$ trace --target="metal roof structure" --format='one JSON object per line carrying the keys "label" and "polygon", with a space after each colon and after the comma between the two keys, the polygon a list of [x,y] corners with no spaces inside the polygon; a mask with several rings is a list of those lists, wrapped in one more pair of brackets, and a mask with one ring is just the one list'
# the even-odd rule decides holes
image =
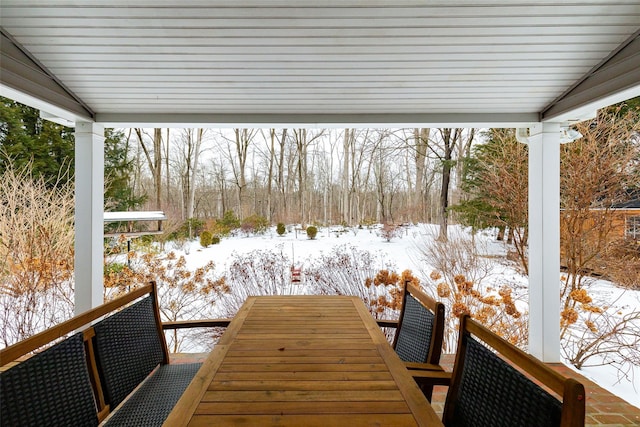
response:
{"label": "metal roof structure", "polygon": [[115,126],[152,125],[332,125],[511,125],[548,120],[561,121],[578,120],[592,114],[599,107],[637,95],[640,78],[640,0],[601,0],[563,1],[533,0],[324,0],[253,0],[234,2],[215,0],[95,0],[87,3],[70,0],[2,0],[0,18],[2,34],[0,80],[3,94],[28,104],[42,105],[44,112],[70,120],[85,119]]}

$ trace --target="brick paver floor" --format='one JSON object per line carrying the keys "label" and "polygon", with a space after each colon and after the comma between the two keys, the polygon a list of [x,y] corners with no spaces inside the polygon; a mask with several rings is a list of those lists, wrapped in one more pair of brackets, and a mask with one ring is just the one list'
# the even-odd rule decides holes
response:
{"label": "brick paver floor", "polygon": [[[622,399],[614,395],[562,364],[552,364],[551,367],[566,376],[572,377],[581,382],[585,387],[587,396],[586,405],[586,418],[585,426],[617,427],[640,426],[640,408],[631,405]],[[435,387],[432,400],[432,405],[438,414],[442,414],[447,391],[447,387]],[[184,363],[201,362],[206,358],[206,354],[173,354],[171,358],[172,363]],[[453,363],[454,355],[443,355],[441,361],[446,370],[450,371]]]}

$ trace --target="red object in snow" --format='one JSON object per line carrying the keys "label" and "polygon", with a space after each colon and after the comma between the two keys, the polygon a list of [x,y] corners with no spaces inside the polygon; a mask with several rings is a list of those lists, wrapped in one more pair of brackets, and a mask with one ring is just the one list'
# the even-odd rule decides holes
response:
{"label": "red object in snow", "polygon": [[292,283],[299,283],[301,280],[301,268],[297,268],[293,266],[291,268],[291,279]]}

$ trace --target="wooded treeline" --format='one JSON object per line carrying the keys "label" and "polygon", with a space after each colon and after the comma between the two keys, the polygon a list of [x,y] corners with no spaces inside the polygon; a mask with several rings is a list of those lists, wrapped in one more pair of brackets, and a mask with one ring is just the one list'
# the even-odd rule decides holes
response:
{"label": "wooded treeline", "polygon": [[[256,214],[271,223],[334,224],[356,225],[374,223],[427,222],[441,224],[441,238],[446,238],[446,225],[450,219],[480,228],[488,226],[510,229],[523,262],[527,236],[527,147],[515,141],[513,129],[482,130],[454,128],[376,129],[148,129],[105,129],[105,210],[165,210],[174,226],[194,218],[202,220],[222,218],[225,212],[233,211],[240,220]],[[73,130],[40,119],[38,111],[3,98],[0,107],[0,173],[10,164],[19,169],[28,162],[35,177],[42,176],[46,182],[68,181],[73,173]],[[615,137],[622,146],[636,146],[638,98],[604,111],[596,120],[576,125],[595,143],[596,149],[608,150],[607,133],[598,129],[613,129],[624,121],[629,130]],[[627,168],[619,167],[612,176],[625,182],[617,191],[616,196],[637,187],[637,158],[630,154]],[[576,183],[582,172],[569,165],[582,151],[569,149],[579,144],[575,143],[566,146],[562,173]],[[563,185],[561,200],[574,200],[581,189]],[[606,202],[600,194],[586,200],[588,209]]]}
{"label": "wooded treeline", "polygon": [[271,222],[337,224],[357,225],[365,223],[440,222],[449,204],[460,200],[459,184],[464,178],[464,162],[459,160],[471,156],[471,146],[477,136],[474,129],[165,129],[132,129],[123,131],[126,136],[121,142],[131,154],[133,161],[130,177],[133,194],[150,196],[144,207],[162,210],[183,220],[190,218],[221,218],[224,212],[231,210],[241,219],[254,214],[265,217]]}

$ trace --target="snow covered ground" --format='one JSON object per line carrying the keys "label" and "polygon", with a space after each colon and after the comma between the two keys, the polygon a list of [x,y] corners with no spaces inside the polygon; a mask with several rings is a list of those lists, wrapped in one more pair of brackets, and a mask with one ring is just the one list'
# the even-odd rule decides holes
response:
{"label": "snow covered ground", "polygon": [[[176,253],[185,255],[189,267],[194,269],[212,261],[216,264],[216,268],[221,274],[225,273],[234,254],[242,254],[256,250],[269,250],[284,254],[297,267],[303,267],[321,254],[329,254],[337,245],[352,245],[361,249],[365,249],[377,257],[381,269],[392,268],[399,272],[409,268],[419,277],[427,277],[434,267],[426,264],[419,250],[434,237],[435,226],[419,225],[413,226],[400,227],[401,234],[388,242],[380,236],[380,227],[357,229],[344,229],[340,227],[320,228],[315,240],[309,240],[304,231],[291,229],[285,236],[278,236],[273,227],[263,235],[249,236],[240,235],[223,238],[220,244],[202,248],[197,239],[175,248]],[[491,271],[483,283],[510,283],[520,290],[521,295],[517,303],[519,310],[527,311],[526,297],[527,278],[521,274],[513,263],[506,261],[507,244],[495,241],[492,233],[482,233],[477,236],[478,246],[492,262]],[[640,407],[640,367],[636,367],[635,376],[620,379],[616,368],[611,365],[585,368],[578,372],[636,406]],[[640,291],[623,290],[606,281],[598,280],[590,284],[590,292],[595,302],[599,301],[611,306],[610,310],[618,315],[640,310]],[[459,229],[451,227],[454,232]]]}

